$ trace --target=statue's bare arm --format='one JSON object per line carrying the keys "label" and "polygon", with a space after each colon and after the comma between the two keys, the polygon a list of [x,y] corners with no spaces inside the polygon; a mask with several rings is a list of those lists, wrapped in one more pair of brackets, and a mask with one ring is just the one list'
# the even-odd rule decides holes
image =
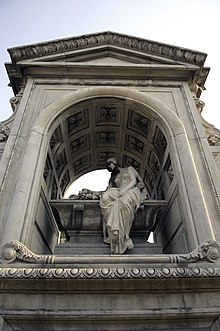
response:
{"label": "statue's bare arm", "polygon": [[130,177],[130,180],[127,186],[120,191],[120,192],[122,195],[126,193],[129,190],[135,186],[136,186],[137,182],[136,172],[133,167],[129,166],[128,168],[128,172]]}

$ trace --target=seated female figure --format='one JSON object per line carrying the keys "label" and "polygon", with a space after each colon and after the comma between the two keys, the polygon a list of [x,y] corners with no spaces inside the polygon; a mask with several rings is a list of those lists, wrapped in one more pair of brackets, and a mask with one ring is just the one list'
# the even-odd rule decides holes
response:
{"label": "seated female figure", "polygon": [[107,229],[107,236],[104,235],[104,242],[111,244],[111,252],[120,254],[124,253],[128,249],[132,249],[134,246],[132,241],[129,235],[134,217],[135,212],[146,198],[147,196],[143,181],[135,169],[131,166],[125,168],[121,168],[117,160],[113,158],[107,159],[107,168],[111,173],[109,184],[106,190],[102,195],[100,201],[100,205],[104,220],[104,229]]}

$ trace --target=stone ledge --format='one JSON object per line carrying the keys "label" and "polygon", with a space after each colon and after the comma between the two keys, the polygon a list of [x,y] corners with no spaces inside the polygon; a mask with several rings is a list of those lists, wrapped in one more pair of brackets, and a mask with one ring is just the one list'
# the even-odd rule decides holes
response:
{"label": "stone ledge", "polygon": [[216,241],[210,240],[206,240],[191,252],[187,254],[153,254],[149,255],[145,254],[141,255],[121,255],[117,254],[111,255],[94,255],[96,256],[88,255],[64,255],[66,256],[58,255],[39,255],[34,253],[23,244],[16,240],[12,240],[11,242],[7,243],[2,247],[1,254],[1,262],[6,263],[21,262],[33,264],[63,264],[80,265],[84,264],[89,265],[119,265],[132,264],[138,266],[138,265],[161,264],[180,264],[185,265],[191,263],[203,262],[206,261],[210,263],[220,263],[220,246]]}
{"label": "stone ledge", "polygon": [[177,278],[201,278],[220,277],[220,265],[212,267],[206,265],[197,267],[196,266],[184,267],[159,266],[137,267],[129,267],[125,266],[115,268],[111,267],[96,268],[91,266],[87,268],[81,268],[65,266],[47,267],[40,265],[30,267],[29,265],[24,266],[14,265],[10,267],[2,266],[0,269],[0,279],[134,279]]}

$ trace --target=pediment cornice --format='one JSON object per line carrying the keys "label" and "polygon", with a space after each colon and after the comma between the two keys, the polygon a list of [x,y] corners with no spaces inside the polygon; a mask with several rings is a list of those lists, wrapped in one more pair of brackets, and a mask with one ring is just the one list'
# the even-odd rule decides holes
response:
{"label": "pediment cornice", "polygon": [[167,59],[171,59],[175,61],[179,61],[196,65],[203,67],[207,54],[176,46],[166,44],[144,39],[108,31],[105,32],[90,34],[74,37],[34,44],[8,49],[12,62],[16,63],[23,60],[32,59],[68,52],[80,49],[84,49],[104,45],[115,45],[134,50],[140,51],[146,54],[151,54],[157,56],[163,57]]}

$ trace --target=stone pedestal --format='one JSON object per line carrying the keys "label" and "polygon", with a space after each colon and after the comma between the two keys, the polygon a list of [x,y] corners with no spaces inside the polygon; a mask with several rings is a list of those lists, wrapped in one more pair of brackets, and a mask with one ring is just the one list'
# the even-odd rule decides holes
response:
{"label": "stone pedestal", "polygon": [[183,255],[167,255],[163,254],[149,255],[116,255],[40,256],[33,253],[19,242],[13,242],[4,246],[2,253],[2,263],[0,269],[0,312],[1,316],[0,325],[2,331],[18,330],[27,331],[34,331],[43,330],[48,331],[79,330],[102,331],[106,330],[117,331],[151,330],[158,331],[218,331],[220,326],[220,266],[219,262],[220,254],[220,246],[214,242],[206,242],[191,253]]}
{"label": "stone pedestal", "polygon": [[[91,255],[110,254],[110,246],[103,243],[103,220],[99,204],[99,200],[61,200],[51,201],[50,203],[56,219],[58,223],[65,230],[69,240],[68,243],[61,243],[56,246],[55,250],[55,254],[68,255]],[[158,213],[162,211],[163,207],[166,205],[166,201],[162,200],[146,200],[136,213],[134,219],[130,235],[135,247],[131,250],[127,250],[125,254],[158,254],[162,253],[162,246],[159,244],[151,244],[147,241],[150,234],[155,228],[159,220]]]}

